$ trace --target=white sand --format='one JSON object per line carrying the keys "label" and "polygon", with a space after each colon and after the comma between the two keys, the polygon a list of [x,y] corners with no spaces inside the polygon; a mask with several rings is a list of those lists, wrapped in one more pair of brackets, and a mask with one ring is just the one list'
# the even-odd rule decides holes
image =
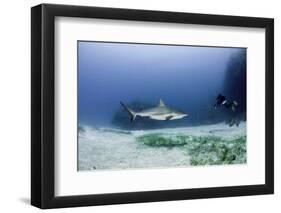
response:
{"label": "white sand", "polygon": [[176,128],[160,129],[156,130],[132,131],[125,132],[121,130],[111,129],[93,129],[89,127],[84,127],[85,131],[79,134],[79,166],[78,164],[79,170],[120,169],[146,168],[181,167],[190,165],[189,156],[183,151],[182,147],[175,147],[171,148],[163,147],[150,147],[136,142],[135,138],[146,134],[157,133],[163,133],[166,135],[179,135],[206,136],[206,135],[219,136],[227,139],[231,139],[242,135],[246,135],[246,125],[244,121],[239,127],[234,126],[230,127],[223,123],[213,125],[209,125],[192,127]]}

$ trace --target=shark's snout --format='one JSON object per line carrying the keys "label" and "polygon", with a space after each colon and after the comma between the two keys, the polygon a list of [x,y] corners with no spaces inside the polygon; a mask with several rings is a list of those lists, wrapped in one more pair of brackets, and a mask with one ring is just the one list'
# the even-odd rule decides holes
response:
{"label": "shark's snout", "polygon": [[174,115],[172,120],[177,119],[181,119],[188,116],[188,114],[186,113],[182,113]]}
{"label": "shark's snout", "polygon": [[188,116],[188,114],[182,114],[181,117],[183,118]]}

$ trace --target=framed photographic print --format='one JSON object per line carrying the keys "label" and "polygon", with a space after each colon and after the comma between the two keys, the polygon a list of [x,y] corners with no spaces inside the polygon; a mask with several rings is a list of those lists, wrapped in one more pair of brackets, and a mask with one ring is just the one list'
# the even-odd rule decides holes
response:
{"label": "framed photographic print", "polygon": [[32,81],[31,201],[32,205],[42,208],[51,208],[175,200],[265,194],[272,194],[274,190],[274,154],[273,150],[274,126],[274,19],[170,12],[43,4],[31,8],[31,29],[32,57],[31,70]]}

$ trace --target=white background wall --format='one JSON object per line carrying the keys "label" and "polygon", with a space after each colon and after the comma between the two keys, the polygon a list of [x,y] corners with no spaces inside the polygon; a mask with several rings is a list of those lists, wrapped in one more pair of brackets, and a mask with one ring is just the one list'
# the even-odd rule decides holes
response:
{"label": "white background wall", "polygon": [[[0,13],[0,43],[0,95],[1,99],[0,112],[0,127],[1,131],[0,148],[0,212],[39,212],[40,210],[29,205],[30,189],[30,7],[43,2],[35,0],[23,1],[9,0],[1,2]],[[118,7],[143,9],[166,10],[188,12],[218,14],[251,16],[270,17],[275,18],[275,129],[275,195],[255,196],[230,198],[208,199],[151,203],[77,208],[50,210],[52,212],[125,212],[225,212],[229,213],[236,212],[280,212],[281,206],[281,170],[280,165],[281,155],[281,121],[280,116],[281,110],[281,74],[277,71],[281,68],[279,60],[281,53],[280,39],[281,35],[281,6],[278,0],[266,0],[262,1],[238,0],[229,1],[221,0],[204,1],[200,0],[193,1],[185,0],[121,0],[117,1],[111,0],[104,1],[78,0],[55,0],[51,1],[45,0],[44,3],[70,4],[95,6]]]}

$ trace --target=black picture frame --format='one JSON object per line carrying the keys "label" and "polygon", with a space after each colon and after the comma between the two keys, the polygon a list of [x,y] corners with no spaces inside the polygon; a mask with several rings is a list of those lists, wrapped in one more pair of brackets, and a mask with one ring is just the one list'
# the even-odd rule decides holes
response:
{"label": "black picture frame", "polygon": [[[95,7],[42,4],[31,8],[31,125],[31,204],[37,207],[45,209],[50,208],[70,207],[113,204],[147,202],[177,200],[204,198],[215,198],[220,197],[270,194],[274,193],[274,20],[270,18],[265,18],[230,16],[186,13],[140,10]],[[231,186],[208,188],[186,189],[155,191],[121,193],[65,196],[56,197],[54,194],[55,185],[54,156],[55,115],[54,60],[54,21],[57,16],[109,19],[154,22],[191,24],[264,28],[266,33],[265,66],[266,103],[265,170],[265,184],[259,185]]]}

